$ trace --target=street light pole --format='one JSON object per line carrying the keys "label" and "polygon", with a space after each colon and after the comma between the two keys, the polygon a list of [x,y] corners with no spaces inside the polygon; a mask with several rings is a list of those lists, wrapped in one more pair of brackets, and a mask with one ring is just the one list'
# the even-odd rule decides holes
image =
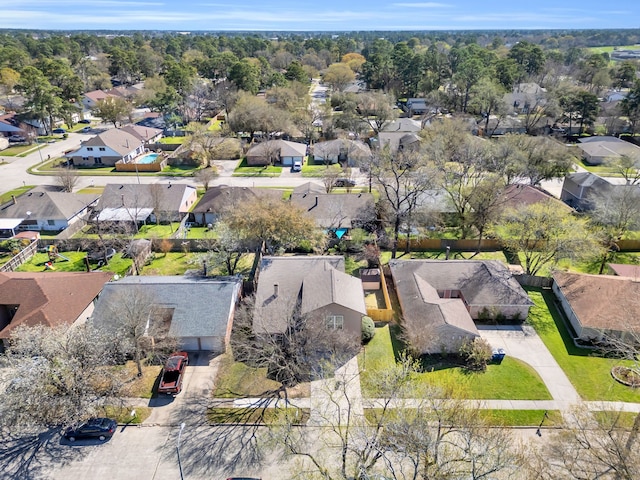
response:
{"label": "street light pole", "polygon": [[180,475],[180,480],[184,480],[181,462],[180,453],[180,442],[182,433],[185,426],[185,422],[181,423],[178,437],[177,442],[177,447],[176,445],[178,463]]}

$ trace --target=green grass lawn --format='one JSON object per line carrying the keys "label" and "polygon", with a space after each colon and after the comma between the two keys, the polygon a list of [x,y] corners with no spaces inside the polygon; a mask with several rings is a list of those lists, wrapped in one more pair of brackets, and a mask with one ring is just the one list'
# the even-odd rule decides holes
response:
{"label": "green grass lawn", "polygon": [[181,144],[185,142],[187,138],[186,136],[173,136],[171,137],[162,137],[159,142],[159,143],[166,144]]}
{"label": "green grass lawn", "polygon": [[304,163],[302,167],[302,171],[301,173],[303,177],[321,177],[329,170],[340,172],[342,169],[339,164],[326,165],[322,164],[320,165]]}
{"label": "green grass lawn", "polygon": [[27,186],[20,187],[10,191],[0,194],[0,205],[5,203],[11,200],[13,195],[14,196],[18,197],[36,186],[33,185],[25,185]]}
{"label": "green grass lawn", "polygon": [[196,266],[188,263],[193,256],[192,254],[187,254],[180,252],[168,252],[166,255],[162,253],[155,253],[152,260],[146,265],[145,265],[141,274],[146,276],[161,275],[182,275],[188,270],[197,268]]}
{"label": "green grass lawn", "polygon": [[279,421],[282,415],[287,414],[287,418],[294,419],[294,423],[301,425],[306,424],[310,416],[310,409],[306,409],[290,408],[288,412],[283,408],[244,408],[222,407],[213,407],[208,409],[207,414],[208,421],[212,424],[270,424]]}
{"label": "green grass lawn", "polygon": [[138,239],[143,238],[147,239],[160,238],[168,238],[177,230],[179,226],[179,222],[174,222],[170,224],[158,224],[160,225],[152,224],[142,225],[139,229],[139,231],[135,234],[134,238]]}
{"label": "green grass lawn", "polygon": [[590,172],[601,176],[614,177],[622,177],[622,175],[616,171],[614,167],[607,165],[591,165],[587,164],[583,161],[580,161],[580,166]]}
{"label": "green grass lawn", "polygon": [[[490,364],[484,373],[469,373],[459,366],[445,363],[427,360],[423,364],[424,372],[416,375],[415,381],[439,385],[459,385],[467,398],[480,399],[517,399],[544,400],[552,398],[539,376],[530,366],[516,359],[508,357],[500,364]],[[365,370],[361,376],[363,394],[368,397],[376,395],[373,387],[377,372],[391,367],[396,357],[403,347],[397,336],[399,328],[386,326],[376,329],[376,335],[359,356],[360,368]]]}
{"label": "green grass lawn", "polygon": [[[84,260],[86,252],[60,252],[60,254],[69,260],[60,257],[53,262],[54,271],[70,272],[78,271],[86,271],[86,266]],[[121,276],[125,275],[132,264],[132,259],[122,258],[122,254],[118,253],[111,258],[108,264],[99,270],[112,272]],[[49,260],[48,253],[36,253],[30,260],[16,269],[16,271],[29,272],[40,272],[48,269],[44,266]],[[96,268],[97,264],[92,264],[92,269]]]}
{"label": "green grass lawn", "polygon": [[611,46],[591,47],[587,48],[590,52],[595,53],[610,53],[614,51],[614,49],[621,50],[632,50],[640,48],[640,45],[626,45],[624,46]]}
{"label": "green grass lawn", "polygon": [[549,290],[545,290],[529,288],[527,292],[536,305],[530,309],[528,321],[535,329],[549,350],[584,400],[595,401],[615,401],[640,402],[640,391],[625,386],[617,382],[611,377],[610,370],[615,365],[629,363],[618,359],[611,359],[595,356],[591,350],[579,348],[574,345],[560,315],[555,306],[553,293]]}
{"label": "green grass lawn", "polygon": [[247,163],[246,158],[243,158],[234,171],[233,176],[250,177],[258,176],[259,177],[275,177],[280,176],[283,167],[270,165],[268,166],[248,166]]}
{"label": "green grass lawn", "polygon": [[[548,427],[553,426],[562,426],[562,417],[560,411],[530,410],[506,410],[484,409],[478,412],[487,425],[496,426],[509,426],[520,427],[524,426],[537,427],[540,423],[544,416],[547,411],[547,416],[544,420],[543,425]],[[365,409],[364,413],[367,420],[371,425],[377,424],[377,419],[382,413],[380,409]]]}
{"label": "green grass lawn", "polygon": [[27,153],[31,151],[37,151],[38,148],[42,148],[46,145],[38,146],[34,144],[29,145],[18,145],[12,146],[2,151],[2,156],[6,156],[10,157],[15,156],[22,156]]}
{"label": "green grass lawn", "polygon": [[89,187],[82,189],[75,193],[84,194],[92,194],[101,195],[104,191],[104,187]]}
{"label": "green grass lawn", "polygon": [[194,175],[199,168],[199,167],[188,165],[180,165],[174,166],[168,165],[163,169],[161,173],[162,175],[179,176],[185,176],[189,177]]}
{"label": "green grass lawn", "polygon": [[[265,392],[274,390],[279,388],[281,384],[266,377],[266,368],[254,368],[240,362],[235,362],[231,354],[227,353],[221,359],[215,383],[214,397],[219,398],[255,397],[260,396]],[[297,387],[292,389],[288,389],[288,395],[292,398],[308,397],[310,394],[310,388],[309,384],[302,384]]]}

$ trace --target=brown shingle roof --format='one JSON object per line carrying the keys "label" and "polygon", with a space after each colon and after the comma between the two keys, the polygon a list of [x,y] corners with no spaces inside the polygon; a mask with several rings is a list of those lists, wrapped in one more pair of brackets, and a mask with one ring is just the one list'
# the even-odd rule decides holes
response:
{"label": "brown shingle roof", "polygon": [[375,218],[375,202],[373,197],[370,193],[349,194],[301,193],[293,192],[290,198],[291,204],[300,208],[308,215],[314,218],[322,228],[351,228],[359,223],[367,222]]}
{"label": "brown shingle roof", "polygon": [[9,306],[18,305],[17,310],[11,322],[0,331],[0,338],[9,338],[12,332],[20,325],[33,326],[38,325],[55,326],[73,323],[92,302],[101,291],[105,283],[111,279],[114,274],[107,272],[12,272],[8,273],[0,273],[0,305]]}
{"label": "brown shingle roof", "polygon": [[271,189],[243,187],[215,186],[208,189],[197,204],[192,210],[193,213],[205,213],[210,212],[216,214],[221,214],[228,208],[242,207],[247,203],[253,200],[267,198],[282,199],[282,191]]}
{"label": "brown shingle roof", "polygon": [[553,276],[555,282],[583,327],[621,331],[635,330],[640,332],[640,321],[638,317],[638,300],[640,296],[640,283],[626,277],[599,275],[576,274],[567,272],[556,272]]}

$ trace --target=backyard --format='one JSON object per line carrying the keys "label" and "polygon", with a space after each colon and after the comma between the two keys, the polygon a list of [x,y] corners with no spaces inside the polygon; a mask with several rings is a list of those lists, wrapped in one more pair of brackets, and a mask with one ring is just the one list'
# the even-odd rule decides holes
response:
{"label": "backyard", "polygon": [[[37,253],[27,262],[21,265],[15,270],[19,272],[39,272],[49,270],[59,271],[63,272],[86,271],[85,257],[88,255],[84,252],[68,251],[59,252],[59,256],[51,263],[51,268],[46,265],[49,261],[49,254],[41,252]],[[122,276],[126,274],[132,265],[132,260],[127,258],[123,258],[122,254],[118,253],[111,258],[106,266],[99,268],[102,271],[109,271]],[[97,264],[91,264],[92,269],[97,269]]]}

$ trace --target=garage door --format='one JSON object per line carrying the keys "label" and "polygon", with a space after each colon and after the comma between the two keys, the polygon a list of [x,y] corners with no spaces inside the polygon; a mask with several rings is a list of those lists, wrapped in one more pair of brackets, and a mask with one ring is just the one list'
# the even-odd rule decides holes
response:
{"label": "garage door", "polygon": [[183,337],[181,340],[181,348],[184,350],[191,351],[195,351],[199,350],[199,345],[198,338],[196,337]]}
{"label": "garage door", "polygon": [[219,352],[223,351],[222,341],[216,337],[183,337],[181,341],[181,348],[188,351],[198,351],[202,350],[209,351],[215,351]]}

